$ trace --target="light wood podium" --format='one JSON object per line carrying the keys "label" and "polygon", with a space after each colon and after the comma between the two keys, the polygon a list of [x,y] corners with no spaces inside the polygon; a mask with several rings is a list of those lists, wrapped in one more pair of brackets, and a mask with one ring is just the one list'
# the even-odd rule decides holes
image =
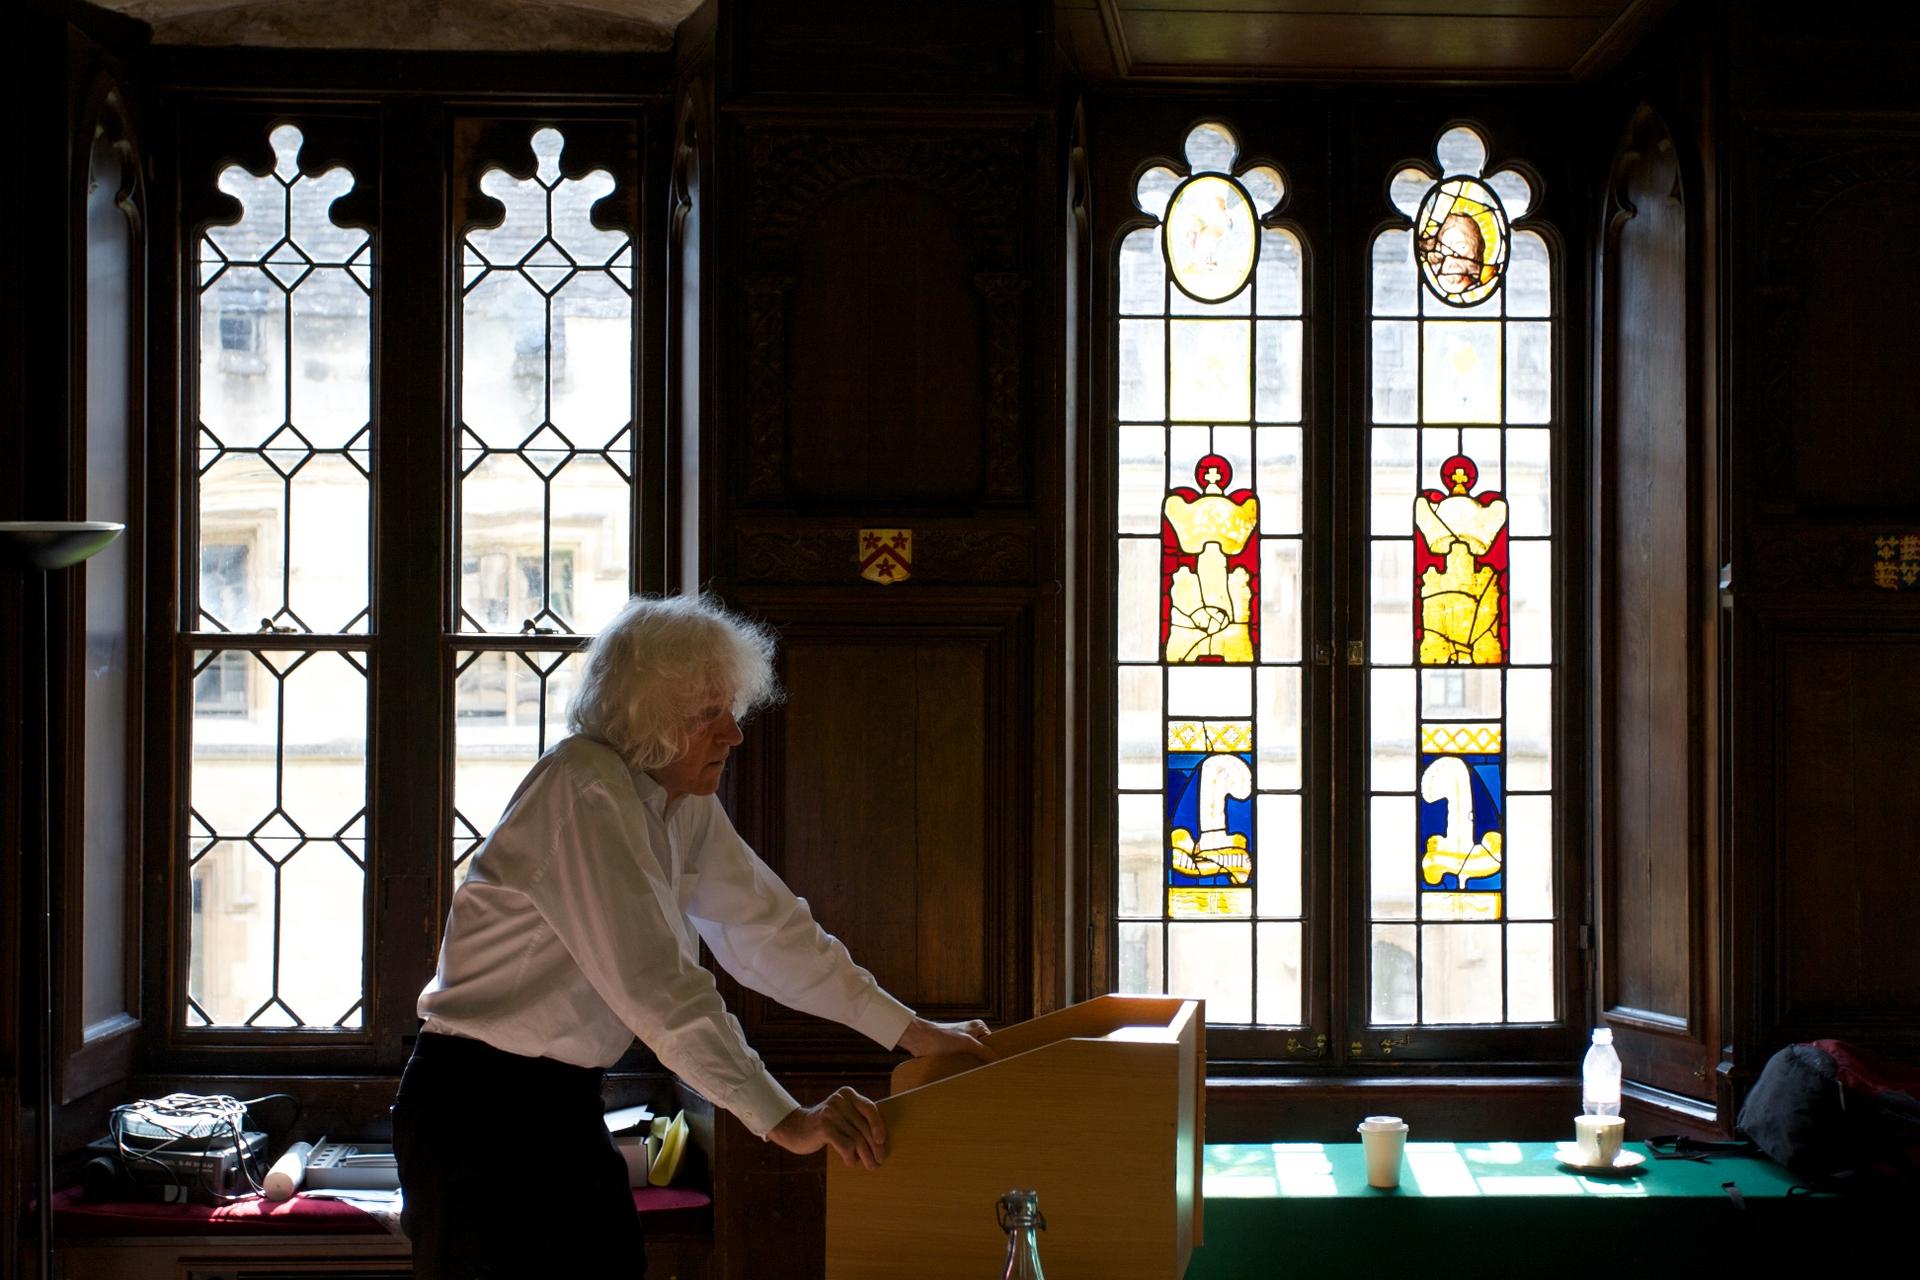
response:
{"label": "light wood podium", "polygon": [[1034,1190],[1048,1226],[1038,1239],[1049,1280],[1180,1280],[1202,1233],[1200,1186],[1204,1123],[1205,1019],[1203,1002],[1175,997],[1103,996],[995,1033],[989,1041],[1000,1058],[987,1065],[959,1055],[911,1060],[892,1072],[893,1095],[878,1104],[888,1126],[890,1158],[876,1171],[828,1160],[826,1267],[827,1280],[992,1280],[1004,1259],[1007,1238],[995,1221],[995,1202],[1009,1189]]}

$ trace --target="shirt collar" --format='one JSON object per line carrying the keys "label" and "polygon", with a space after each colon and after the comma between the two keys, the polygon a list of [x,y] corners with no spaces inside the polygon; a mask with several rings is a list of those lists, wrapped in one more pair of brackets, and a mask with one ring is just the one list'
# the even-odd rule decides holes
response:
{"label": "shirt collar", "polygon": [[685,796],[669,802],[666,790],[645,771],[628,765],[628,770],[636,792],[645,807],[664,823],[684,802]]}

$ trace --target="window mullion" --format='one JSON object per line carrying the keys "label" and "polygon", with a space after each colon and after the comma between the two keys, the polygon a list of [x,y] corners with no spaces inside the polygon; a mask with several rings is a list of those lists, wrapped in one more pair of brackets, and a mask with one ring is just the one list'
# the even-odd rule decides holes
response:
{"label": "window mullion", "polygon": [[375,963],[370,981],[379,1060],[389,1067],[404,1063],[418,992],[432,972],[446,889],[441,873],[444,758],[449,748],[447,690],[451,672],[447,561],[450,460],[447,400],[451,244],[446,213],[446,127],[443,109],[431,102],[402,98],[387,102],[381,114],[382,205],[376,363],[375,444],[382,466],[376,499],[375,679],[372,784],[376,817],[370,864],[376,890],[371,896]]}

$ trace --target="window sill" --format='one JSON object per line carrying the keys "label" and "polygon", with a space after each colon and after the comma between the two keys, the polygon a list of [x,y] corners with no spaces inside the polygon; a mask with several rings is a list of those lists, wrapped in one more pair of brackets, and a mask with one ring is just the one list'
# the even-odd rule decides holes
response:
{"label": "window sill", "polygon": [[[1488,1141],[1551,1141],[1571,1136],[1571,1117],[1579,1111],[1579,1081],[1573,1076],[1472,1074],[1457,1072],[1448,1075],[1252,1076],[1208,1076],[1206,1138],[1213,1143],[1280,1141],[1353,1141],[1354,1126],[1367,1114],[1395,1114],[1406,1120],[1417,1140]],[[1730,1136],[1714,1104],[1628,1083],[1623,1090],[1623,1111],[1634,1136],[1676,1133],[1712,1139]]]}
{"label": "window sill", "polygon": [[1497,1076],[1458,1074],[1447,1075],[1384,1075],[1264,1077],[1208,1077],[1206,1138],[1209,1143],[1280,1141],[1353,1141],[1356,1124],[1368,1114],[1393,1114],[1404,1118],[1417,1140],[1489,1141],[1548,1141],[1569,1137],[1579,1104],[1579,1084],[1574,1076]]}

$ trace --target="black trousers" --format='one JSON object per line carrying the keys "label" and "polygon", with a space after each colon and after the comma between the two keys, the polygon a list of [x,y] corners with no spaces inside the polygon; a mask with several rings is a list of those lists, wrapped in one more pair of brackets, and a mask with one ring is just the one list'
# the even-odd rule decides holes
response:
{"label": "black trousers", "polygon": [[479,1041],[424,1032],[418,1039],[393,1108],[394,1143],[404,1200],[402,1224],[412,1244],[414,1274],[422,1280],[493,1280],[564,1275],[642,1277],[646,1267],[642,1229],[631,1198],[627,1167],[602,1123],[602,1071],[508,1053]]}

